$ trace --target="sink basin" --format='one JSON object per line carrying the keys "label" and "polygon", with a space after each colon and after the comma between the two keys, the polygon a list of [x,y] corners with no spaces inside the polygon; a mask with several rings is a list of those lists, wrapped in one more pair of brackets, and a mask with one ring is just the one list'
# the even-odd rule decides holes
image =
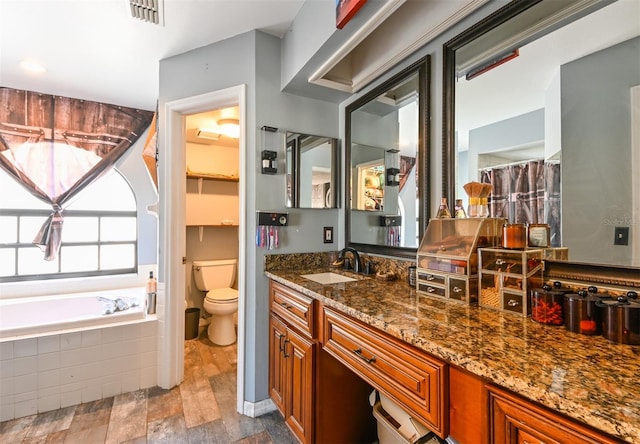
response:
{"label": "sink basin", "polygon": [[357,279],[346,276],[340,274],[329,272],[323,272],[325,273],[305,274],[300,276],[305,278],[324,285],[341,283],[355,281]]}

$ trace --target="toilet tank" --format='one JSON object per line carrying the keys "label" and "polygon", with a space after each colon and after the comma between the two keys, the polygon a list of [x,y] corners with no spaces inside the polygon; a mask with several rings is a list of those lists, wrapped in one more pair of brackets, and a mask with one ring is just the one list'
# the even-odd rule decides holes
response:
{"label": "toilet tank", "polygon": [[234,284],[236,275],[237,263],[237,259],[230,259],[226,260],[217,260],[193,261],[193,270],[195,282],[198,289],[202,291],[207,291],[218,288],[229,288]]}

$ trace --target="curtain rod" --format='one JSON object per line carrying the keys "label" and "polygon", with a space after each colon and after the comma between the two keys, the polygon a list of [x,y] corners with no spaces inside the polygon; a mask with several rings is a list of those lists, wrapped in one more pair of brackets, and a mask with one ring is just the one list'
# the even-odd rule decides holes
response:
{"label": "curtain rod", "polygon": [[531,159],[525,160],[491,166],[487,167],[479,168],[478,171],[483,171],[512,166],[524,164],[532,162],[538,162],[542,161],[546,164],[555,164],[555,163],[559,164],[560,162],[559,160]]}

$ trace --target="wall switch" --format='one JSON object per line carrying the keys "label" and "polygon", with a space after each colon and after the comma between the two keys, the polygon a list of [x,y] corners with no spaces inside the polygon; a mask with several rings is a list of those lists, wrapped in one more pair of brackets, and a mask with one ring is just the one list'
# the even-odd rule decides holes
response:
{"label": "wall switch", "polygon": [[615,227],[614,232],[614,245],[625,245],[625,246],[629,244],[629,227]]}
{"label": "wall switch", "polygon": [[333,227],[324,227],[323,232],[323,242],[326,243],[333,243]]}

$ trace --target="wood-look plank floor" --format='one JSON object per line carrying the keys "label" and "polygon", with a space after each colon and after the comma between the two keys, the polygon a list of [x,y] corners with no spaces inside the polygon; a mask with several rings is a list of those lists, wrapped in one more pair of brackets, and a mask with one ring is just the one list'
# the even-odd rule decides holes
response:
{"label": "wood-look plank floor", "polygon": [[0,443],[13,444],[82,444],[117,443],[140,444],[148,443],[193,444],[207,443],[218,444],[238,443],[245,444],[292,444],[297,442],[284,423],[282,416],[276,411],[257,418],[246,417],[236,412],[236,387],[237,349],[236,344],[224,347],[214,345],[206,338],[206,332],[198,339],[185,341],[185,378],[181,385],[168,391],[157,387],[124,394],[101,400],[0,423]]}

